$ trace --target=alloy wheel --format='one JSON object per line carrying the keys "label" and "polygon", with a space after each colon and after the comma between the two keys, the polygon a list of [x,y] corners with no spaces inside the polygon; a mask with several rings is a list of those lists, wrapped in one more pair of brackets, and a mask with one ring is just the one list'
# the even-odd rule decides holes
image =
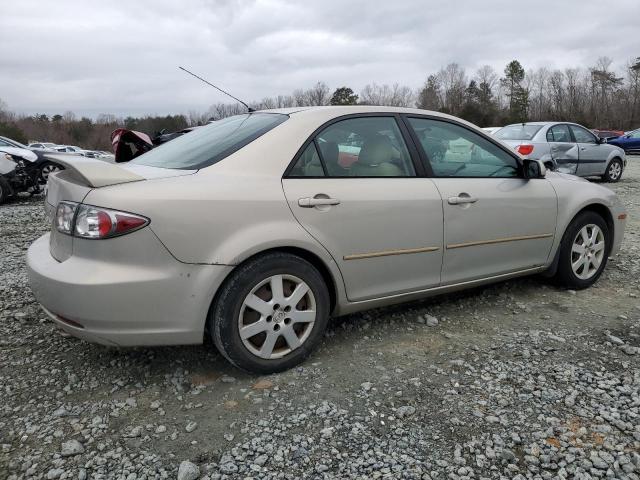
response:
{"label": "alloy wheel", "polygon": [[43,181],[46,183],[48,180],[49,175],[52,173],[60,170],[60,167],[54,164],[49,164],[45,165],[42,167],[41,174]]}
{"label": "alloy wheel", "polygon": [[605,253],[605,237],[601,228],[594,224],[588,224],[581,228],[574,240],[571,252],[571,266],[574,274],[580,279],[587,280],[595,275],[598,271],[603,261]]}
{"label": "alloy wheel", "polygon": [[245,298],[241,307],[238,320],[238,326],[239,334],[244,346],[253,354],[264,359],[274,359],[281,358],[303,345],[310,335],[316,320],[316,300],[310,287],[301,279],[292,275],[273,275],[257,284]]}
{"label": "alloy wheel", "polygon": [[615,161],[610,164],[608,174],[612,181],[613,180],[617,180],[620,176],[622,172],[622,168],[620,163],[616,161]]}

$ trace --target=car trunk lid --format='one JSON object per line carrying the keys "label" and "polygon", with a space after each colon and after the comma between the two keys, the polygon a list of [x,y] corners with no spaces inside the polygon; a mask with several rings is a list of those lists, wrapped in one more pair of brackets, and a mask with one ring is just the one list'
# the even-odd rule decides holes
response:
{"label": "car trunk lid", "polygon": [[528,144],[532,142],[528,140],[501,140],[501,142],[508,145],[514,149],[515,149],[520,145],[524,143]]}
{"label": "car trunk lid", "polygon": [[[50,252],[55,259],[61,262],[69,258],[73,252],[73,237],[62,233],[58,232],[54,225],[56,208],[60,201],[69,201],[81,203],[92,189],[108,187],[112,185],[193,174],[197,170],[181,170],[167,169],[138,165],[117,165],[90,158],[49,155],[52,161],[62,164],[66,168],[49,176],[45,205],[48,219],[51,225],[50,246]],[[110,205],[100,205],[106,208]]]}

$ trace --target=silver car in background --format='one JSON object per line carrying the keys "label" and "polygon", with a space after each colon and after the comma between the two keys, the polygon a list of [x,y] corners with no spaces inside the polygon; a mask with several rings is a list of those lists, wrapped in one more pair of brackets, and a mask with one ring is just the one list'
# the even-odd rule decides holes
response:
{"label": "silver car in background", "polygon": [[617,182],[621,177],[626,164],[626,158],[624,150],[616,146],[607,144],[589,130],[579,124],[564,122],[530,122],[526,123],[507,125],[492,135],[511,146],[526,158],[536,159],[541,161],[550,169],[583,177],[600,177],[607,182]]}
{"label": "silver car in background", "polygon": [[220,120],[166,143],[123,165],[83,157],[59,156],[68,168],[51,176],[45,205],[51,220],[51,232],[32,243],[27,260],[31,286],[37,299],[55,323],[74,336],[109,345],[198,344],[208,337],[230,362],[245,370],[268,373],[290,368],[304,360],[322,339],[329,317],[421,298],[540,272],[571,288],[585,288],[596,282],[610,257],[619,251],[627,215],[613,191],[571,175],[545,171],[542,162],[521,158],[513,149],[467,122],[448,115],[416,109],[350,106],[297,108],[249,113]]}

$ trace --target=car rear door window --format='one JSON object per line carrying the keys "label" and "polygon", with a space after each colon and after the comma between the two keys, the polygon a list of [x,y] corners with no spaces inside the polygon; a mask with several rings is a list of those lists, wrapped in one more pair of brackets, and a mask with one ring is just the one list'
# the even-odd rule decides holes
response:
{"label": "car rear door window", "polygon": [[519,176],[519,170],[517,160],[492,142],[469,129],[449,122],[431,119],[419,118],[408,118],[409,124],[414,131],[432,168],[434,175],[438,177],[491,177],[498,178]]}
{"label": "car rear door window", "polygon": [[312,141],[304,150],[289,173],[289,177],[324,177],[325,175],[324,169],[319,157],[315,143]]}
{"label": "car rear door window", "polygon": [[[369,177],[409,177],[416,176],[414,165],[395,118],[390,116],[373,117],[367,116],[341,120],[330,125],[320,132],[303,152],[288,176]],[[316,156],[319,157],[322,173],[317,163]]]}
{"label": "car rear door window", "polygon": [[568,125],[564,124],[558,124],[560,125],[555,125],[549,128],[547,132],[547,141],[549,142],[570,143],[574,143],[570,133]]}
{"label": "car rear door window", "polygon": [[585,129],[581,127],[573,125],[569,125],[571,130],[577,143],[587,143],[596,144],[596,137]]}

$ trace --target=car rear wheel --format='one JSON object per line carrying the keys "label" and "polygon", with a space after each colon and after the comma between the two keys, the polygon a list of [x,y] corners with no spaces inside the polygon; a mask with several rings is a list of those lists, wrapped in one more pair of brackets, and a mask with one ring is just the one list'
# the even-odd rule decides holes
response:
{"label": "car rear wheel", "polygon": [[571,223],[564,234],[560,247],[560,256],[556,278],[561,284],[570,288],[581,289],[587,288],[595,283],[605,268],[611,246],[611,241],[609,229],[603,218],[595,212],[586,211],[579,214]]}
{"label": "car rear wheel", "polygon": [[622,175],[623,169],[622,160],[615,158],[610,163],[604,175],[603,174],[603,179],[608,182],[615,182],[619,181]]}
{"label": "car rear wheel", "polygon": [[329,293],[322,276],[314,266],[302,258],[286,253],[276,252],[261,256],[239,267],[222,286],[210,314],[209,329],[214,343],[219,350],[232,364],[246,371],[265,374],[286,370],[302,362],[313,350],[321,340],[328,322],[330,305]]}
{"label": "car rear wheel", "polygon": [[45,162],[40,169],[39,177],[41,182],[45,184],[47,183],[50,174],[62,169],[61,166],[53,162]]}

